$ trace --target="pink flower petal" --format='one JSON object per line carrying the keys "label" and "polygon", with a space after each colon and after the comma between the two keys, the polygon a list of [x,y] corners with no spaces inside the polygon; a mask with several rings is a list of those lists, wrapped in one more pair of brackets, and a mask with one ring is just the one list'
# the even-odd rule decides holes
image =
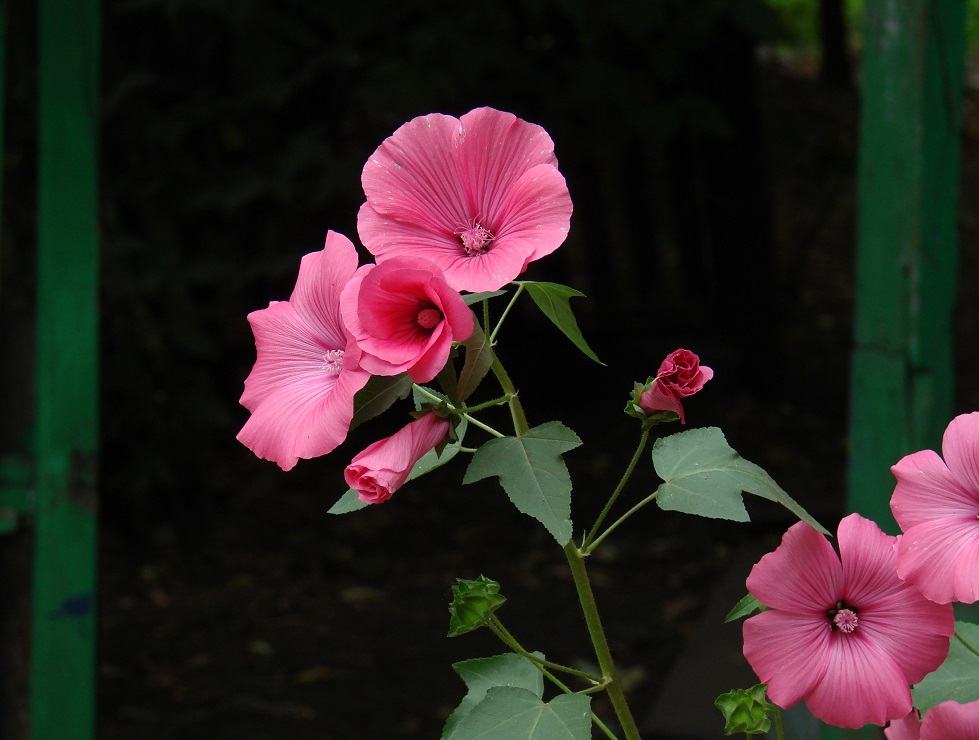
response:
{"label": "pink flower petal", "polygon": [[951,609],[924,598],[914,587],[896,578],[897,548],[898,538],[884,534],[875,523],[856,514],[851,514],[842,520],[837,530],[845,583],[842,596],[847,605],[857,608],[860,634],[870,639],[901,665],[907,684],[916,683],[943,662],[949,648],[949,640],[954,630],[954,618]]}
{"label": "pink flower petal", "polygon": [[780,545],[774,552],[766,554],[752,569],[747,580],[748,590],[762,603],[771,608],[809,615],[819,615],[824,618],[826,609],[840,598],[843,584],[843,575],[839,558],[826,538],[807,524],[798,522],[787,530]]}
{"label": "pink flower petal", "polygon": [[979,511],[979,495],[965,488],[933,450],[923,450],[906,456],[890,469],[898,481],[890,502],[890,508],[902,530],[906,532],[913,527],[936,518],[964,516],[975,516]]}
{"label": "pink flower petal", "polygon": [[891,720],[903,717],[911,710],[912,704],[909,686],[900,665],[874,641],[861,634],[862,625],[851,635],[834,631],[829,651],[829,660],[824,677],[806,698],[806,705],[814,716],[829,724],[840,727],[857,728],[870,723],[882,725]]}
{"label": "pink flower petal", "polygon": [[358,259],[355,247],[349,239],[343,235],[330,230],[327,234],[323,250],[305,255],[301,261],[298,278],[289,302],[310,326],[314,334],[331,347],[344,348],[349,338],[340,315],[339,297],[347,282],[357,269]]}
{"label": "pink flower petal", "polygon": [[949,424],[943,436],[943,455],[949,468],[962,485],[972,493],[974,503],[979,510],[979,412],[956,416]]}
{"label": "pink flower petal", "polygon": [[945,701],[931,708],[925,714],[921,729],[921,740],[979,740],[979,700],[963,704],[953,701]]}
{"label": "pink flower petal", "polygon": [[887,740],[920,740],[921,723],[916,710],[912,710],[904,718],[891,721],[888,727],[884,730],[884,734]]}
{"label": "pink flower petal", "polygon": [[944,604],[954,601],[973,603],[979,599],[979,521],[967,517],[937,519],[920,524],[907,530],[900,540],[898,546],[898,575],[916,587],[929,599]]}
{"label": "pink flower petal", "polygon": [[[402,125],[377,149],[365,165],[362,175],[362,183],[369,205],[375,212],[392,220],[415,224],[427,231],[453,233],[450,224],[460,225],[472,217],[454,157],[455,138],[460,124],[455,118],[441,114],[432,114],[416,118]],[[364,234],[360,231],[362,240],[366,242]],[[374,254],[371,244],[366,244]]]}
{"label": "pink flower petal", "polygon": [[829,627],[823,612],[820,622],[810,615],[770,610],[751,617],[743,623],[744,655],[761,682],[768,684],[768,697],[779,707],[788,708],[809,694],[825,674],[828,664]]}
{"label": "pink flower petal", "polygon": [[246,381],[241,403],[253,413],[236,437],[258,456],[275,462],[285,470],[291,469],[299,458],[310,458],[329,453],[345,439],[353,413],[353,396],[367,381],[369,374],[356,368],[343,369],[339,374],[324,373],[324,357],[332,348],[317,339],[310,328],[288,302],[274,302],[266,309],[249,314],[249,320],[255,333],[258,356],[255,366]]}

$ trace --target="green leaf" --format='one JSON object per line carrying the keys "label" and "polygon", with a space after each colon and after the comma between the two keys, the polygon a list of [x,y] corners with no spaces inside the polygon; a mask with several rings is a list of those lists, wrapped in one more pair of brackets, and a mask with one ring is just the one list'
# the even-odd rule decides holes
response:
{"label": "green leaf", "polygon": [[371,376],[364,388],[357,393],[354,398],[354,413],[350,429],[354,429],[364,422],[377,416],[385,411],[398,400],[406,398],[411,390],[413,384],[407,373],[394,376]]}
{"label": "green leaf", "polygon": [[[912,691],[914,706],[923,712],[943,701],[953,700],[963,704],[979,700],[979,657],[965,646],[958,637],[952,636],[949,653],[942,665],[923,679]],[[959,621],[955,621],[955,632],[974,649],[979,651],[979,625]]]}
{"label": "green leaf", "polygon": [[749,593],[737,603],[725,617],[724,622],[727,623],[748,615],[752,614],[757,611],[764,611],[768,609],[751,594]]}
{"label": "green leaf", "polygon": [[[530,691],[538,698],[543,696],[543,674],[531,661],[519,655],[511,653],[487,658],[476,659],[454,663],[453,668],[467,685],[468,692],[459,705],[448,718],[444,727],[442,736],[443,740],[460,737],[454,733],[456,727],[485,696],[489,689],[501,686],[512,686]],[[543,654],[533,653],[543,659]]]}
{"label": "green leaf", "polygon": [[774,707],[768,700],[766,695],[767,685],[760,684],[748,689],[738,689],[719,696],[715,702],[715,706],[721,711],[725,718],[725,726],[724,731],[726,735],[741,734],[766,734],[770,728],[770,717],[774,711]]}
{"label": "green leaf", "polygon": [[458,636],[475,630],[488,624],[490,615],[505,603],[506,599],[499,591],[499,583],[482,575],[475,580],[457,579],[457,584],[452,587],[453,599],[449,606],[450,622],[448,637]]}
{"label": "green leaf", "polygon": [[592,737],[591,726],[590,697],[582,694],[563,694],[546,703],[533,692],[523,688],[504,686],[488,688],[484,698],[469,711],[453,729],[452,740],[547,740],[588,740]]}
{"label": "green leaf", "polygon": [[531,429],[522,437],[506,437],[490,440],[476,451],[462,482],[467,484],[492,476],[498,476],[511,501],[518,510],[539,520],[562,546],[570,540],[572,532],[570,509],[572,484],[562,454],[580,445],[582,440],[571,430],[555,420]]}
{"label": "green leaf", "polygon": [[361,501],[358,497],[358,492],[353,489],[348,489],[334,505],[329,509],[327,513],[336,515],[348,513],[362,509],[369,505]]}
{"label": "green leaf", "polygon": [[491,347],[479,323],[475,322],[473,334],[464,342],[465,354],[464,364],[458,379],[458,402],[464,401],[473,393],[492,366],[493,358]]}
{"label": "green leaf", "polygon": [[582,335],[570,306],[570,297],[584,297],[584,294],[569,287],[554,283],[546,282],[518,281],[517,284],[523,286],[543,312],[583,353],[596,362],[604,365],[590,348]]}
{"label": "green leaf", "polygon": [[750,493],[780,504],[818,531],[829,534],[823,527],[784,491],[773,480],[762,468],[742,458],[729,446],[720,428],[711,427],[682,432],[658,440],[653,446],[653,459],[656,472],[664,481],[657,489],[657,503],[662,509],[737,521],[749,521],[740,492]]}
{"label": "green leaf", "polygon": [[466,305],[471,306],[483,300],[489,299],[501,295],[503,295],[508,291],[504,290],[497,290],[497,291],[466,294],[462,296]]}

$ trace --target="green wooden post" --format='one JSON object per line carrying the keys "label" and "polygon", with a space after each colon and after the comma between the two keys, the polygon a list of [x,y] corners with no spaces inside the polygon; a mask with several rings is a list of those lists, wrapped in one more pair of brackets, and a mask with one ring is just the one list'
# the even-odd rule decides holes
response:
{"label": "green wooden post", "polygon": [[[922,448],[940,449],[942,432],[950,419],[953,405],[952,311],[957,261],[956,226],[963,91],[965,0],[866,0],[864,7],[856,276],[855,345],[851,377],[848,509],[874,519],[889,533],[899,532],[888,507],[895,480],[888,469],[904,455]],[[826,727],[822,738],[882,738],[879,727],[848,731]]]}
{"label": "green wooden post", "polygon": [[887,506],[895,483],[888,469],[904,455],[922,448],[940,449],[941,435],[951,416],[953,399],[952,313],[957,259],[956,230],[963,89],[965,12],[963,0],[865,1],[858,201],[855,342],[851,381],[848,507],[874,519],[893,534],[898,531]]}
{"label": "green wooden post", "polygon": [[96,549],[97,352],[98,334],[97,286],[98,276],[97,154],[99,83],[99,8],[97,0],[39,0],[39,120],[35,455],[35,550],[31,660],[31,737],[35,740],[86,740],[94,737]]}

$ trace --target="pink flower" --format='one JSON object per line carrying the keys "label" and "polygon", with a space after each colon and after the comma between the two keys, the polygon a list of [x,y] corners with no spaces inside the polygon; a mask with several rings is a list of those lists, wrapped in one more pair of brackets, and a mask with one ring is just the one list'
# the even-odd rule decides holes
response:
{"label": "pink flower", "polygon": [[812,715],[834,726],[857,728],[869,723],[880,724],[906,715],[911,709],[910,686],[943,663],[955,625],[951,606],[933,603],[896,576],[896,538],[886,535],[872,522],[854,514],[843,519],[838,528],[839,559],[827,539],[802,521],[789,528],[777,550],[764,556],[753,568],[746,582],[750,592],[769,609],[744,621],[744,654],[761,681],[768,684],[769,699],[784,709],[804,698]]}
{"label": "pink flower", "polygon": [[889,505],[903,532],[898,548],[898,574],[921,590],[925,596],[940,603],[955,601],[972,603],[979,599],[979,412],[957,416],[950,422],[943,436],[942,450],[945,462],[932,450],[919,451],[905,457],[890,469],[898,481]]}
{"label": "pink flower", "polygon": [[544,128],[491,108],[478,108],[457,119],[440,113],[417,118],[403,125],[376,150],[363,169],[362,182],[367,199],[359,211],[358,230],[365,247],[381,262],[398,254],[414,254],[434,262],[443,272],[448,283],[458,291],[494,291],[521,274],[530,262],[553,252],[564,242],[569,228],[572,204],[564,178],[558,170],[552,142]]}
{"label": "pink flower", "polygon": [[698,356],[687,349],[678,349],[672,353],[662,362],[656,377],[641,396],[639,406],[649,415],[664,411],[674,411],[680,418],[681,423],[685,424],[685,415],[680,399],[690,396],[700,391],[706,382],[714,376],[711,368],[700,365]]}
{"label": "pink flower", "polygon": [[916,711],[910,712],[905,718],[891,722],[890,726],[883,732],[888,740],[953,740],[979,740],[979,700],[964,704],[952,701],[943,702],[933,707],[926,712],[923,720],[919,720]]}
{"label": "pink flower", "polygon": [[446,364],[453,341],[464,341],[472,334],[474,327],[472,312],[459,293],[448,286],[438,268],[428,260],[412,257],[395,257],[379,265],[366,265],[360,268],[344,290],[340,301],[343,318],[362,352],[361,365],[375,375],[395,375],[405,371],[417,383],[427,382],[436,376]]}
{"label": "pink flower", "polygon": [[240,401],[252,414],[236,438],[261,458],[274,461],[284,470],[292,469],[299,458],[311,458],[329,453],[345,439],[353,414],[353,397],[367,382],[370,374],[359,366],[359,350],[341,321],[339,301],[341,290],[356,271],[357,257],[353,244],[343,235],[329,231],[323,250],[302,257],[296,285],[288,302],[271,302],[268,308],[252,312],[248,317],[256,340],[257,360],[248,377]]}
{"label": "pink flower", "polygon": [[395,491],[403,485],[415,463],[425,454],[437,446],[447,436],[450,426],[449,421],[433,413],[429,413],[411,422],[393,435],[372,444],[355,457],[345,470],[344,475],[347,484],[358,492],[358,499],[369,504],[381,503],[389,499]]}

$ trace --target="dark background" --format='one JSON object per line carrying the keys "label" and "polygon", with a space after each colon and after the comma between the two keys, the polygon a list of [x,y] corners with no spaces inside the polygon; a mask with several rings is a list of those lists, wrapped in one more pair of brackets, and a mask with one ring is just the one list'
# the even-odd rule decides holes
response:
{"label": "dark background", "polygon": [[[236,403],[255,354],[246,313],[289,296],[301,255],[319,249],[328,228],[355,238],[361,167],[381,141],[409,118],[436,111],[458,116],[481,104],[508,110],[549,130],[575,205],[570,238],[557,253],[533,265],[528,277],[566,283],[590,296],[573,304],[585,335],[608,367],[592,365],[526,303],[502,334],[500,352],[522,393],[532,425],[558,417],[578,432],[586,445],[567,456],[575,481],[574,521],[589,523],[632,453],[636,424],[620,413],[633,382],[654,373],[663,356],[681,345],[696,351],[717,376],[686,408],[690,427],[720,425],[734,448],[763,467],[831,529],[842,511],[851,312],[857,100],[842,17],[831,17],[823,57],[788,53],[819,39],[787,36],[786,20],[760,0],[525,0],[519,3],[107,0],[104,4],[102,171],[103,284],[100,738],[348,738],[433,737],[464,691],[449,662],[501,651],[486,634],[446,640],[448,591],[456,577],[494,576],[512,600],[500,615],[526,645],[567,663],[582,657],[587,643],[560,552],[536,523],[515,512],[494,482],[461,488],[462,464],[408,486],[385,506],[334,519],[324,513],[344,490],[341,471],[352,455],[408,419],[396,410],[363,427],[329,458],[302,462],[288,474],[254,457],[233,438],[248,414]],[[789,521],[769,504],[750,502],[754,525],[726,525],[648,510],[591,564],[615,652],[629,669],[636,706],[648,705],[725,562],[740,540],[780,531]],[[34,10],[28,1],[11,6],[7,149],[4,160],[3,297],[8,336],[30,324],[34,177]],[[975,277],[976,123],[970,98],[963,158],[963,282]],[[979,408],[979,391],[967,357],[975,343],[975,312],[961,309],[958,412]],[[634,502],[657,484],[647,460],[627,500]]]}

